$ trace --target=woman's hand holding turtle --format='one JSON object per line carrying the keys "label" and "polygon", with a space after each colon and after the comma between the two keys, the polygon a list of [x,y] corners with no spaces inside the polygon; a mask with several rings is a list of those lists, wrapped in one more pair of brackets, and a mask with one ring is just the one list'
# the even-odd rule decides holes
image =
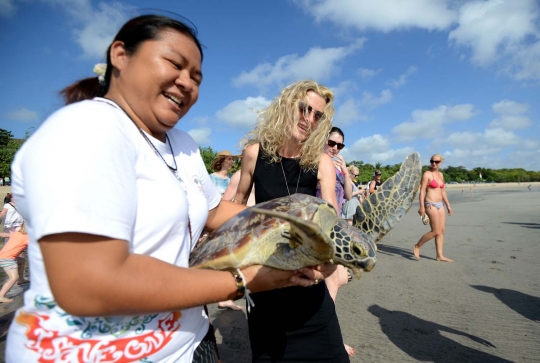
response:
{"label": "woman's hand holding turtle", "polygon": [[336,265],[328,263],[311,267],[304,267],[294,271],[290,271],[282,270],[260,265],[252,265],[241,270],[245,277],[247,288],[252,292],[258,292],[292,286],[299,286],[308,287],[320,282],[333,273],[336,269]]}

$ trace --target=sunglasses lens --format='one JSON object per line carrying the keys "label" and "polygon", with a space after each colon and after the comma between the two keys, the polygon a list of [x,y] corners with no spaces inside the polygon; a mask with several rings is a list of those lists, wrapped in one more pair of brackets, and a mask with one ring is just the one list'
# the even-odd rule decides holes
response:
{"label": "sunglasses lens", "polygon": [[337,145],[337,149],[340,150],[344,148],[345,144],[339,143],[336,142],[332,140],[328,140],[327,142],[328,146],[333,147]]}
{"label": "sunglasses lens", "polygon": [[[303,102],[299,102],[299,109],[304,115],[308,116],[312,113],[313,109],[312,107]],[[313,119],[314,117],[314,121],[319,122],[323,117],[324,115],[325,114],[319,111],[315,111],[314,114]]]}
{"label": "sunglasses lens", "polygon": [[432,163],[438,164],[442,161],[438,160],[430,160],[430,163]]}

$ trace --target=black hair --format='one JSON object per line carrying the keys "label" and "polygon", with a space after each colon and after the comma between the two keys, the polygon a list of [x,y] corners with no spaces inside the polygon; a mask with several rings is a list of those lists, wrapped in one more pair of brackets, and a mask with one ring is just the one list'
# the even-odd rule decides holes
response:
{"label": "black hair", "polygon": [[343,131],[339,128],[334,126],[335,127],[332,127],[329,133],[329,135],[333,133],[337,133],[342,136],[343,140],[344,143],[345,139]]}
{"label": "black hair", "polygon": [[167,28],[175,30],[187,36],[193,40],[200,52],[202,63],[203,55],[202,47],[197,37],[197,31],[195,27],[191,27],[181,21],[166,16],[153,14],[149,15],[143,15],[133,18],[124,24],[115,37],[107,49],[106,55],[107,63],[106,72],[104,76],[104,80],[100,83],[97,76],[83,79],[63,89],[60,93],[64,98],[67,105],[73,103],[83,100],[105,95],[109,87],[113,68],[110,57],[110,52],[112,44],[116,41],[123,41],[125,50],[130,54],[134,54],[138,49],[142,43],[146,41],[159,39],[161,32]]}

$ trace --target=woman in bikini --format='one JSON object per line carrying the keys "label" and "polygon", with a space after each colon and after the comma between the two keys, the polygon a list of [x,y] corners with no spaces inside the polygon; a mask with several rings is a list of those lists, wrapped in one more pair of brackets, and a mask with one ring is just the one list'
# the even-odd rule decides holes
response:
{"label": "woman in bikini", "polygon": [[443,204],[446,205],[448,215],[452,215],[452,211],[446,194],[443,174],[439,171],[440,165],[444,159],[441,154],[434,154],[430,160],[430,169],[423,174],[419,196],[420,207],[418,211],[419,215],[423,216],[426,212],[430,220],[431,231],[424,234],[413,248],[414,257],[418,260],[420,259],[420,248],[431,239],[435,238],[436,254],[437,261],[452,262],[454,261],[443,256],[443,248],[445,225],[446,218],[445,211]]}

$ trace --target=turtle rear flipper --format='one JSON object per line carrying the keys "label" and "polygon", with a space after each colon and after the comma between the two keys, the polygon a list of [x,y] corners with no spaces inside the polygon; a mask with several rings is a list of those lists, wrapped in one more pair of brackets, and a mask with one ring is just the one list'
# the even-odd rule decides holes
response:
{"label": "turtle rear flipper", "polygon": [[378,241],[392,229],[405,215],[411,207],[419,188],[422,175],[422,168],[420,154],[416,152],[408,156],[402,164],[399,172],[387,180],[372,194],[359,205],[353,218],[353,225],[362,230],[373,238],[374,243]]}

